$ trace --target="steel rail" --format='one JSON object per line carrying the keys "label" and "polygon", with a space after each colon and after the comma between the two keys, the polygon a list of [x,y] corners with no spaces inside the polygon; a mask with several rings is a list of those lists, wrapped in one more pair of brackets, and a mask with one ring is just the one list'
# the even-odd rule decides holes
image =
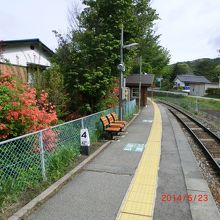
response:
{"label": "steel rail", "polygon": [[[220,165],[215,159],[209,149],[204,145],[200,139],[190,127],[179,117],[178,116],[173,110],[169,109],[169,110],[184,126],[190,133],[192,136],[196,141],[202,148],[205,154],[210,158],[210,162],[213,164],[216,169],[217,172],[220,173]],[[171,105],[171,104],[166,102],[160,101],[162,103],[174,109],[178,112],[184,115],[185,116],[201,128],[203,129],[203,131],[208,133],[213,139],[219,143],[220,143],[220,138],[207,128],[191,116],[175,106]],[[219,147],[219,151],[220,153],[220,149]]]}
{"label": "steel rail", "polygon": [[171,104],[163,101],[158,101],[173,108],[183,114],[183,115],[187,117],[194,122],[200,127],[203,129],[210,135],[220,144],[220,138],[206,127],[194,118],[182,110],[178,108],[178,107]]}
{"label": "steel rail", "polygon": [[[192,135],[193,137],[199,144],[203,149],[205,153],[210,159],[212,163],[217,169],[218,173],[220,173],[220,166],[213,156],[211,152],[207,148],[193,131],[180,117],[178,117],[176,113],[170,109],[168,110],[181,122]],[[219,151],[220,153],[220,148]]]}

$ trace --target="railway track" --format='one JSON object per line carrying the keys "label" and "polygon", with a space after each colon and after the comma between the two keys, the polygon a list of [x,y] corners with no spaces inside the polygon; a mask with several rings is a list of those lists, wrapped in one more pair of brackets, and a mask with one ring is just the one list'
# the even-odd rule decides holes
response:
{"label": "railway track", "polygon": [[207,156],[208,156],[210,160],[216,169],[216,170],[220,175],[220,138],[203,125],[198,121],[188,114],[184,112],[176,107],[167,103],[161,102],[164,104],[169,106],[169,110],[184,126],[192,135],[193,137],[202,148]]}

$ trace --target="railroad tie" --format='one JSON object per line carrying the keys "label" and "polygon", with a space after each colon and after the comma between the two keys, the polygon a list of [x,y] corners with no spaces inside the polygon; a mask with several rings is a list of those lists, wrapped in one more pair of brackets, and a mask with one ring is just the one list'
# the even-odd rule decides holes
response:
{"label": "railroad tie", "polygon": [[212,139],[206,138],[208,139],[205,138],[203,139],[199,139],[202,141],[213,141],[214,142],[216,140]]}
{"label": "railroad tie", "polygon": [[202,130],[204,129],[197,127],[199,128],[189,128],[192,130]]}

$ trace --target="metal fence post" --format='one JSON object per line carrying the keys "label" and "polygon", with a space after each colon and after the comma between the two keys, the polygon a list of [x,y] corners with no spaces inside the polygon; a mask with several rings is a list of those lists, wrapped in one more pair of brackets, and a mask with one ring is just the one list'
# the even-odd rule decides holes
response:
{"label": "metal fence post", "polygon": [[81,128],[84,129],[84,119],[82,117],[81,122]]}
{"label": "metal fence post", "polygon": [[131,114],[130,111],[131,105],[131,104],[132,103],[128,102],[128,114],[130,118]]}
{"label": "metal fence post", "polygon": [[39,142],[40,152],[41,168],[42,176],[44,181],[48,180],[47,179],[45,169],[45,161],[44,152],[45,154],[43,143],[43,134],[41,130],[39,133]]}
{"label": "metal fence post", "polygon": [[198,112],[198,100],[196,96],[196,103],[195,110],[197,114]]}

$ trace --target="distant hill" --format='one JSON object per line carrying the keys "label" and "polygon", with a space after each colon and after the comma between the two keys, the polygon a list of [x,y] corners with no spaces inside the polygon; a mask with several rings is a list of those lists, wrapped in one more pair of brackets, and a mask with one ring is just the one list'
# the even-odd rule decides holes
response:
{"label": "distant hill", "polygon": [[[196,75],[202,75],[206,77],[208,79],[213,82],[218,82],[218,76],[220,73],[220,58],[211,59],[209,58],[202,58],[204,59],[199,59],[191,61],[181,62],[176,63],[169,66],[173,69],[175,75],[180,74],[192,73]],[[181,66],[183,67],[184,65],[184,68],[181,68]]]}

